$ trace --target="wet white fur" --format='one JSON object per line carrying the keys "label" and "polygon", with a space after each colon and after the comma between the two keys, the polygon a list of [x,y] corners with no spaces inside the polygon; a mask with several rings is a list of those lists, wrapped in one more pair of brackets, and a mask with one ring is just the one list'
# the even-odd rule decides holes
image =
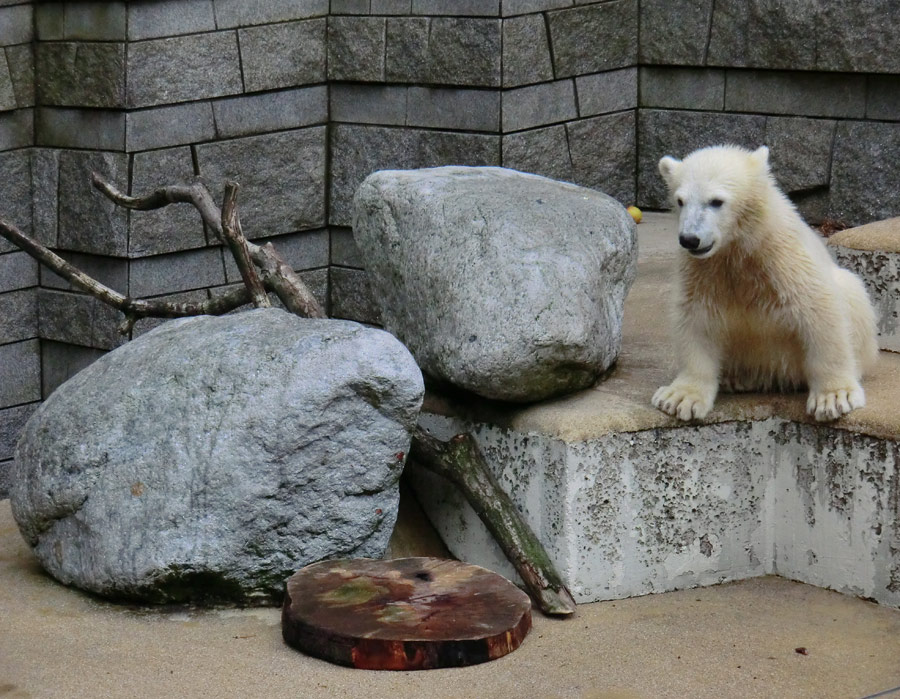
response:
{"label": "wet white fur", "polygon": [[680,250],[675,299],[675,339],[680,371],[673,382],[655,392],[652,405],[683,420],[706,417],[719,390],[758,391],[808,388],[807,412],[819,420],[832,420],[866,404],[860,376],[877,358],[875,315],[860,278],[834,264],[821,238],[804,223],[789,200],[777,187],[768,167],[768,149],[763,147],[753,152],[733,146],[717,146],[696,151],[682,161],[666,156],[659,161],[659,169],[668,186],[675,208],[680,209],[679,234],[699,238],[698,250],[710,249],[699,256]]}

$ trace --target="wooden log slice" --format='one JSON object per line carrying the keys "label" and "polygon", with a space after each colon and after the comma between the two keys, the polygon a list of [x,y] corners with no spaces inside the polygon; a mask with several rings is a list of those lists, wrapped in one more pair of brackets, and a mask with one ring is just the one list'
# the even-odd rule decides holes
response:
{"label": "wooden log slice", "polygon": [[506,579],[486,569],[456,561],[431,558],[408,558],[391,560],[351,559],[326,561],[307,566],[287,580],[282,619],[284,642],[310,655],[355,668],[390,670],[416,670],[469,665],[496,659],[518,648],[531,628],[531,603],[529,597]]}

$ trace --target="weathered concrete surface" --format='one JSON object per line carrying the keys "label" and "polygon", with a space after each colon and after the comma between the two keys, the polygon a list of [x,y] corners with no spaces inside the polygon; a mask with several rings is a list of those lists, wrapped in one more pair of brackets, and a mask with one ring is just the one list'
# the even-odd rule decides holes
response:
{"label": "weathered concrete surface", "polygon": [[[621,359],[606,381],[575,395],[518,410],[482,401],[449,401],[430,396],[421,422],[444,438],[462,430],[473,430],[493,469],[547,547],[578,601],[616,598],[777,573],[900,607],[900,407],[900,356],[883,352],[874,374],[863,381],[869,404],[832,425],[817,425],[804,415],[805,395],[721,395],[707,421],[687,426],[650,407],[650,395],[672,376],[665,306],[675,246],[674,218],[649,215],[638,229],[641,253],[637,280],[626,302]],[[417,470],[413,471],[417,494],[452,552],[461,558],[513,575],[511,568],[472,511],[447,484]]]}
{"label": "weathered concrete surface", "polygon": [[[731,585],[580,606],[573,619],[552,620],[535,613],[533,631],[517,651],[494,662],[469,667],[425,672],[377,672],[344,668],[300,654],[281,642],[280,609],[154,611],[105,603],[58,585],[44,575],[14,526],[7,501],[0,501],[0,690],[5,696],[74,699],[104,697],[298,697],[368,699],[374,697],[493,698],[650,699],[691,697],[709,699],[774,696],[808,699],[862,697],[900,685],[900,613],[859,600],[769,576]],[[808,655],[797,654],[797,647],[807,647]]]}
{"label": "weathered concrete surface", "polygon": [[879,347],[900,353],[900,216],[841,231],[832,236],[828,241],[839,263],[860,275],[864,281],[875,308],[879,334]]}

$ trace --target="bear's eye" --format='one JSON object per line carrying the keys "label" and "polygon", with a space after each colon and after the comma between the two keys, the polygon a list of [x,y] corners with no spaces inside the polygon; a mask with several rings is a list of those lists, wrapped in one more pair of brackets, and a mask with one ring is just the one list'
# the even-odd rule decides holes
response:
{"label": "bear's eye", "polygon": [[723,200],[718,198],[715,198],[709,201],[709,205],[713,208],[719,208],[724,204]]}
{"label": "bear's eye", "polygon": [[683,207],[684,203],[682,198],[680,196],[677,200],[677,203],[679,207]]}

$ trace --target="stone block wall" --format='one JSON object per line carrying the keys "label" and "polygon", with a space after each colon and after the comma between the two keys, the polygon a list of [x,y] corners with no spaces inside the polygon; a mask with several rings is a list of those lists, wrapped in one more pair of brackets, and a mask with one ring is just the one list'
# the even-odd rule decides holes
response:
{"label": "stone block wall", "polygon": [[[240,180],[242,221],[250,238],[274,240],[333,316],[377,323],[379,319],[350,230],[352,192],[375,169],[449,165],[502,165],[602,189],[624,203],[656,208],[667,206],[655,163],[665,152],[683,157],[690,149],[723,141],[770,146],[777,176],[810,220],[833,218],[853,225],[900,212],[900,33],[900,11],[893,0],[865,0],[855,3],[780,3],[756,0],[166,0],[32,2],[0,0],[0,216],[11,220],[101,280],[130,295],[202,298],[240,281],[233,264],[187,204],[135,214],[117,210],[89,187],[88,176],[95,169],[133,195],[200,175],[220,197],[225,178]],[[17,431],[38,402],[69,376],[121,342],[114,314],[0,241],[0,495]],[[134,332],[144,332],[157,322],[141,321]]]}
{"label": "stone block wall", "polygon": [[639,45],[641,67],[638,130],[638,201],[647,208],[665,207],[664,187],[656,173],[655,162],[665,153],[681,156],[698,147],[725,140],[747,146],[770,145],[775,175],[806,217],[815,223],[827,219],[855,225],[900,214],[900,176],[893,163],[900,161],[900,35],[894,30],[900,20],[900,6],[888,0],[865,0],[853,3],[773,2],[766,0],[642,0]]}
{"label": "stone block wall", "polygon": [[[41,399],[40,349],[37,311],[39,274],[37,263],[3,239],[0,239],[0,497],[7,489],[7,467],[18,433]],[[0,217],[13,221],[25,232],[34,232],[31,183],[34,103],[33,12],[31,3],[0,0],[0,203]]]}

